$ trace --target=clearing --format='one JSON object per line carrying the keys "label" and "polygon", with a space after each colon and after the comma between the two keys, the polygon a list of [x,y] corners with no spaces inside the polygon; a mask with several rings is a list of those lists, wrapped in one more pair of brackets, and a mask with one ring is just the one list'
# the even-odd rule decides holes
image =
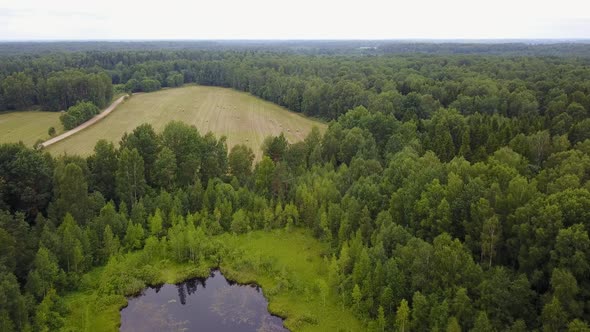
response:
{"label": "clearing", "polygon": [[[327,246],[312,237],[308,231],[297,229],[290,231],[281,229],[270,231],[256,231],[236,236],[228,233],[210,238],[225,244],[226,254],[222,255],[221,271],[228,279],[247,284],[254,282],[262,287],[264,294],[269,301],[270,312],[286,318],[284,325],[292,331],[362,331],[367,329],[355,316],[352,309],[338,303],[338,294],[330,289],[323,299],[316,288],[320,280],[328,283],[328,262],[321,256],[327,252]],[[178,264],[157,255],[148,259],[146,250],[141,250],[122,255],[111,261],[108,266],[95,268],[83,276],[78,290],[65,295],[65,303],[70,312],[65,318],[65,325],[62,331],[117,331],[120,323],[120,309],[126,305],[127,299],[120,295],[108,295],[101,293],[101,289],[110,288],[113,283],[132,284],[130,293],[136,293],[144,288],[141,283],[131,282],[131,275],[152,275],[151,284],[177,283],[196,276],[208,277],[210,268],[215,267],[216,263],[204,261],[199,265],[189,264]]]}
{"label": "clearing", "polygon": [[117,144],[125,132],[130,132],[142,123],[149,123],[159,132],[167,123],[174,120],[181,121],[197,127],[202,134],[212,131],[216,136],[226,135],[229,150],[235,144],[245,144],[252,148],[258,159],[261,153],[260,148],[265,137],[283,132],[290,143],[304,139],[314,125],[323,131],[326,125],[285,109],[277,105],[260,99],[246,93],[227,88],[200,86],[188,86],[180,88],[167,89],[151,93],[138,94],[126,101],[107,117],[90,127],[47,148],[53,154],[71,154],[88,155],[92,153],[95,143],[100,139],[107,139]]}
{"label": "clearing", "polygon": [[0,143],[12,143],[21,141],[26,145],[31,147],[39,140],[44,140],[49,138],[48,129],[53,126],[58,134],[63,131],[63,127],[59,119],[61,113],[57,112],[31,111],[16,111],[12,112],[0,112]]}

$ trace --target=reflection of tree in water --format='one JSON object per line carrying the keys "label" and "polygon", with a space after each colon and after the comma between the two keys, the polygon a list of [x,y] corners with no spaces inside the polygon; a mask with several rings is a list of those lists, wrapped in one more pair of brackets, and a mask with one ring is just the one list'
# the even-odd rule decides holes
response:
{"label": "reflection of tree in water", "polygon": [[[168,290],[160,292],[164,285],[154,287],[154,294],[147,292],[141,293],[145,298],[137,297],[122,315],[122,325],[120,331],[126,332],[137,331],[153,332],[158,331],[186,331],[190,328],[194,329],[201,325],[207,328],[215,325],[218,330],[237,331],[281,332],[288,331],[283,326],[282,318],[272,316],[268,313],[266,299],[261,295],[262,289],[255,285],[243,286],[230,282],[225,283],[226,279],[219,279],[215,282],[210,280],[210,286],[205,292],[206,279],[192,279],[180,284],[170,286]],[[202,305],[210,305],[210,312],[204,311]],[[190,296],[201,296],[201,299],[189,299]],[[174,287],[176,287],[178,299],[174,297]],[[192,310],[199,310],[198,314],[192,315]],[[182,310],[178,303],[186,307]],[[219,323],[227,326],[222,328]],[[179,322],[178,319],[188,319]],[[221,274],[217,278],[224,278]],[[204,322],[198,322],[199,318]]]}
{"label": "reflection of tree in water", "polygon": [[198,286],[201,285],[204,289],[206,285],[206,281],[203,279],[192,279],[180,284],[176,285],[180,302],[182,305],[186,305],[186,298],[188,294],[189,296],[193,294],[197,291]]}
{"label": "reflection of tree in water", "polygon": [[256,293],[260,293],[260,288],[256,286],[249,287],[245,286],[221,287],[216,290],[213,299],[211,306],[211,310],[219,316],[224,324],[241,325],[248,325],[254,328],[258,331],[270,332],[275,331],[286,331],[282,324],[281,318],[270,316],[266,310],[266,302],[263,297]]}
{"label": "reflection of tree in water", "polygon": [[191,295],[196,292],[199,285],[203,288],[205,288],[206,284],[206,280],[205,279],[201,279],[195,278],[196,279],[192,279],[185,282],[186,288],[188,295]]}
{"label": "reflection of tree in water", "polygon": [[142,331],[176,331],[178,332],[187,330],[188,321],[177,321],[177,319],[172,316],[167,307],[168,303],[158,305],[139,299],[132,308],[127,307],[132,311],[127,313],[128,321],[127,323],[122,325],[120,330],[121,332]]}
{"label": "reflection of tree in water", "polygon": [[253,326],[255,326],[257,322],[257,312],[251,308],[256,308],[256,305],[249,305],[248,298],[250,295],[240,287],[223,287],[216,290],[213,299],[210,310],[219,315],[224,324],[243,324]]}
{"label": "reflection of tree in water", "polygon": [[181,304],[184,305],[186,304],[186,294],[184,286],[184,283],[176,285],[177,289],[179,298]]}

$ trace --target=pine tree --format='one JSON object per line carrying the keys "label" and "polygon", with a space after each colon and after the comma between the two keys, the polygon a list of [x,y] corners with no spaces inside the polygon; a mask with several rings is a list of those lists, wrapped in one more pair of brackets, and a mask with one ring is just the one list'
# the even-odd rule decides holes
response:
{"label": "pine tree", "polygon": [[162,232],[163,228],[163,220],[160,209],[158,209],[160,208],[156,209],[155,214],[149,218],[148,223],[151,235],[156,237],[156,238],[160,236]]}
{"label": "pine tree", "polygon": [[402,300],[399,305],[396,312],[395,323],[396,331],[401,332],[409,331],[410,323],[410,309],[407,300],[403,299]]}
{"label": "pine tree", "polygon": [[385,330],[386,324],[386,320],[384,310],[382,306],[379,306],[378,309],[377,322],[381,332],[384,332]]}
{"label": "pine tree", "polygon": [[477,316],[474,326],[470,331],[473,332],[494,332],[494,329],[489,320],[487,315],[484,311],[480,311]]}
{"label": "pine tree", "polygon": [[353,302],[356,308],[357,312],[359,312],[360,308],[361,298],[362,300],[362,294],[360,290],[360,288],[358,284],[355,284],[353,288],[352,295]]}

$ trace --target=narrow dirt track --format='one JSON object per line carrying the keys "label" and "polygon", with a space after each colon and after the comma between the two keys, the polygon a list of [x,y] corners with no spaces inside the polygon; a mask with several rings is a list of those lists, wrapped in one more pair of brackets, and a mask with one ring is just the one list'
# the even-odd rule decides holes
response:
{"label": "narrow dirt track", "polygon": [[102,112],[95,116],[89,120],[70,130],[61,134],[40,144],[44,148],[60,141],[71,136],[103,119],[116,109],[116,108],[124,99],[127,95],[122,96],[115,101],[107,108]]}

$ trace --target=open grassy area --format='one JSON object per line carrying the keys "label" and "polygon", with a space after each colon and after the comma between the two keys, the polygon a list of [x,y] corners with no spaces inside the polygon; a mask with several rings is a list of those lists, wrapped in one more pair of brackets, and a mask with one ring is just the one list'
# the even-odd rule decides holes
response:
{"label": "open grassy area", "polygon": [[[329,292],[324,302],[317,288],[318,281],[322,280],[328,283],[328,263],[324,261],[321,255],[325,248],[324,244],[318,241],[303,230],[297,230],[290,232],[283,230],[277,230],[272,232],[258,231],[239,236],[222,235],[224,243],[230,247],[240,250],[242,254],[239,260],[226,260],[222,263],[221,270],[227,278],[243,283],[254,282],[261,286],[265,295],[268,299],[270,312],[286,318],[284,325],[292,331],[360,331],[365,330],[350,308],[344,308],[337,300],[337,293]],[[254,262],[253,264],[244,264],[244,259]]]}
{"label": "open grassy area", "polygon": [[210,131],[218,136],[225,135],[228,139],[228,148],[241,143],[246,144],[252,148],[256,155],[260,156],[260,147],[265,137],[283,132],[289,141],[293,142],[303,139],[315,124],[323,131],[325,124],[309,119],[269,102],[264,101],[249,94],[226,88],[198,86],[187,86],[180,88],[162,90],[151,93],[135,95],[119,107],[110,115],[98,123],[71,137],[49,147],[49,151],[56,154],[64,153],[86,155],[91,153],[97,140],[103,138],[118,143],[124,133],[129,132],[142,123],[151,123],[156,130],[161,130],[169,121],[177,120],[196,126],[203,134]]}
{"label": "open grassy area", "polygon": [[[83,331],[94,332],[105,332],[118,331],[120,324],[120,310],[127,305],[127,299],[120,295],[106,295],[99,292],[99,288],[105,285],[104,275],[106,267],[98,267],[83,276],[79,291],[73,292],[64,296],[64,301],[69,313],[66,317],[62,331],[73,332]],[[168,260],[155,260],[150,263],[152,271],[157,271],[155,279],[150,282],[154,284],[168,283],[172,284],[181,282],[187,279],[197,277],[205,277],[209,275],[210,267],[205,264],[199,267],[187,264],[183,265],[174,263]],[[126,266],[138,269],[141,252],[135,252],[124,255],[121,259],[120,266]],[[141,289],[135,289],[133,294]],[[128,271],[122,271],[123,275]]]}
{"label": "open grassy area", "polygon": [[40,139],[44,140],[49,138],[48,129],[53,126],[56,130],[58,134],[62,132],[63,128],[59,119],[60,113],[56,112],[28,111],[17,111],[13,112],[0,112],[0,143],[18,142],[21,141],[26,145],[31,147]]}
{"label": "open grassy area", "polygon": [[[337,294],[330,292],[324,301],[315,289],[319,279],[327,280],[327,267],[321,256],[324,246],[303,230],[288,232],[283,229],[270,232],[258,231],[238,236],[225,234],[218,237],[232,253],[222,259],[221,270],[226,277],[242,283],[254,282],[260,285],[269,301],[270,312],[286,318],[285,324],[291,331],[361,331],[364,327],[355,317],[350,309],[342,307],[337,301]],[[71,313],[66,317],[64,331],[117,331],[120,320],[119,310],[126,305],[126,298],[117,295],[100,296],[97,291],[106,280],[102,280],[105,268],[97,268],[84,276],[81,290],[65,296],[66,304]],[[201,267],[174,264],[167,260],[158,260],[153,262],[153,270],[157,271],[154,283],[176,283],[188,278],[204,274],[207,266],[213,266],[205,261]],[[121,266],[137,266],[141,251],[122,256]]]}

